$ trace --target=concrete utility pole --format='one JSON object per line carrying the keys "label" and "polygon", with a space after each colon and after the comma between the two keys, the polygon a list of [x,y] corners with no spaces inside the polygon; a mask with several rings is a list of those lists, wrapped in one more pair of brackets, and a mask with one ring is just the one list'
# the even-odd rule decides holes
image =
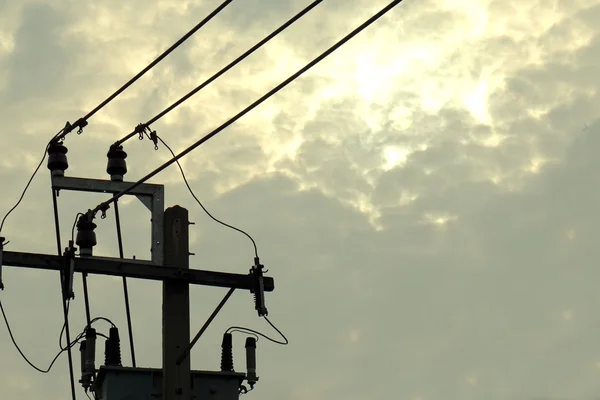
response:
{"label": "concrete utility pole", "polygon": [[[163,327],[163,390],[164,400],[185,400],[190,399],[191,380],[190,375],[190,357],[186,357],[179,365],[175,364],[178,358],[190,342],[190,318],[189,285],[186,281],[163,281],[163,309],[162,313]],[[177,268],[189,270],[188,211],[182,207],[176,206],[166,210],[165,214],[164,235],[165,242],[164,251],[164,262],[166,267]]]}
{"label": "concrete utility pole", "polygon": [[[144,183],[139,185],[128,194],[136,196],[152,213],[152,260],[145,260],[92,256],[90,247],[85,254],[68,260],[66,252],[64,256],[6,251],[0,245],[0,267],[5,266],[57,271],[64,275],[73,272],[92,275],[97,274],[142,279],[163,281],[162,332],[162,368],[135,368],[116,365],[105,365],[93,370],[94,378],[94,391],[100,400],[145,400],[149,399],[164,400],[230,400],[237,399],[243,387],[242,383],[247,377],[249,382],[255,382],[254,371],[247,374],[235,372],[231,369],[219,371],[190,371],[190,351],[192,346],[229,297],[234,289],[241,289],[253,292],[274,290],[273,278],[250,274],[236,274],[194,269],[189,268],[189,228],[188,211],[178,205],[164,210],[164,189],[162,185]],[[229,292],[191,344],[190,342],[190,313],[189,284],[229,288]],[[130,187],[132,182],[77,178],[52,175],[52,189],[114,194]]]}

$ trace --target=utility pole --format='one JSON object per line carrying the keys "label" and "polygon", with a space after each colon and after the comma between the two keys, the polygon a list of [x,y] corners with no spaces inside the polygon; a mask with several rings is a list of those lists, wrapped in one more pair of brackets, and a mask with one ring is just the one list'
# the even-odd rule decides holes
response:
{"label": "utility pole", "polygon": [[[82,364],[92,365],[93,382],[88,388],[94,391],[100,400],[145,400],[149,399],[164,400],[236,400],[245,389],[241,382],[247,379],[251,386],[258,380],[254,373],[255,354],[250,355],[248,362],[248,374],[234,372],[232,368],[224,368],[220,371],[191,371],[190,350],[235,289],[251,291],[262,304],[257,303],[256,310],[264,308],[264,292],[274,291],[274,278],[265,277],[253,267],[248,274],[227,273],[189,268],[189,228],[188,211],[178,205],[164,210],[164,189],[162,185],[144,183],[139,185],[128,194],[137,197],[152,213],[151,260],[104,257],[92,255],[92,247],[81,241],[79,257],[67,251],[62,256],[36,253],[6,251],[0,245],[0,271],[3,266],[37,269],[60,272],[68,281],[73,282],[73,274],[103,275],[163,281],[162,330],[162,368],[138,368],[120,366],[120,352],[117,362],[95,367],[94,351],[90,359],[82,359]],[[231,289],[190,344],[190,316],[189,285],[200,285],[227,288]],[[66,177],[61,174],[52,174],[52,189],[58,191],[65,190],[115,194],[131,186],[132,182]],[[96,225],[78,224],[78,233],[87,238],[91,235]],[[10,283],[4,278],[4,284],[9,287]]]}
{"label": "utility pole", "polygon": [[[180,365],[176,364],[177,359],[190,342],[190,323],[189,284],[184,281],[163,281],[163,309],[162,313],[163,337],[163,400],[185,400],[190,399],[191,380],[190,375],[190,357],[186,357]],[[189,228],[188,211],[182,207],[176,206],[166,210],[164,225],[164,259],[165,267],[176,268],[183,270],[189,270],[189,255],[188,232]]]}

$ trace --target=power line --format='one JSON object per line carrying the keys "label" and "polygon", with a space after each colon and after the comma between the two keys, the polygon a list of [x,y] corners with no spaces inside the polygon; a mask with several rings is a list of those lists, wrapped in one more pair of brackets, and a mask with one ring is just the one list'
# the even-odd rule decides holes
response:
{"label": "power line", "polygon": [[170,160],[166,162],[136,182],[126,189],[114,195],[108,200],[101,203],[92,210],[93,215],[100,211],[105,212],[112,203],[130,191],[162,171],[216,135],[285,87],[336,50],[403,1],[404,0],[394,0],[384,8],[324,52],[288,78],[240,112],[199,140]]}
{"label": "power line", "polygon": [[[107,105],[135,82],[149,71],[173,51],[187,40],[234,0],[226,0],[210,14],[196,25],[176,42],[166,50],[147,66],[116,91],[83,117],[78,120],[72,125],[69,123],[62,129],[58,133],[53,136],[52,142],[61,140],[76,127],[83,129],[87,124],[87,120]],[[48,148],[48,144],[44,150],[44,154],[22,193],[18,201],[7,213],[0,224],[0,234],[6,219],[20,204],[31,183],[45,159]]]}
{"label": "power line", "polygon": [[324,0],[316,0],[281,26],[252,47],[233,61],[205,81],[201,84],[151,119],[144,124],[140,124],[134,131],[115,143],[116,145],[120,145],[134,136],[141,133],[140,130],[156,122],[177,107],[211,83],[257,50],[272,39],[290,26],[306,14],[322,2]]}
{"label": "power line", "polygon": [[166,50],[146,67],[96,107],[83,117],[78,120],[72,125],[68,124],[68,128],[64,130],[61,134],[55,136],[55,140],[60,140],[76,127],[81,129],[87,125],[87,120],[107,105],[130,86],[155,66],[173,51],[188,39],[202,27],[223,10],[227,6],[234,0],[226,0],[210,14],[196,25],[187,33]]}

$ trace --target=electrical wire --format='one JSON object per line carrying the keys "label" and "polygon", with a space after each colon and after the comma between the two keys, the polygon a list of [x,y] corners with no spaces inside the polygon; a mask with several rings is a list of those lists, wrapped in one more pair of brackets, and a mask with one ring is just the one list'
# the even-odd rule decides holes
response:
{"label": "electrical wire", "polygon": [[[192,196],[195,200],[209,217],[216,222],[224,226],[240,233],[246,236],[251,242],[253,246],[254,250],[255,256],[258,257],[258,251],[256,243],[252,236],[243,230],[231,225],[224,222],[218,219],[211,214],[197,197],[194,192],[191,188],[189,184],[184,171],[179,161],[177,159],[176,163],[182,175],[185,184],[188,190]],[[175,154],[168,144],[159,136],[157,136],[158,140],[166,147],[173,157],[175,157]]]}
{"label": "electrical wire", "polygon": [[72,342],[65,348],[60,350],[60,351],[54,358],[47,369],[43,370],[34,365],[25,355],[20,348],[17,343],[15,339],[11,329],[4,309],[1,300],[0,303],[0,309],[8,331],[10,337],[15,347],[24,360],[33,368],[39,372],[44,373],[48,373],[51,369],[56,361],[63,352],[70,349],[84,336],[78,335],[76,339]]}
{"label": "electrical wire", "polygon": [[[87,123],[87,120],[107,105],[124,91],[155,66],[173,51],[187,40],[202,27],[223,10],[227,6],[234,0],[226,0],[217,8],[182,37],[136,75],[87,114],[76,122],[71,129],[78,126],[81,130]],[[71,130],[64,130],[64,132],[56,135],[54,139],[63,139]]]}
{"label": "electrical wire", "polygon": [[86,329],[94,323],[94,322],[102,320],[110,324],[111,324],[112,327],[116,327],[116,325],[109,319],[105,317],[94,317],[86,327]]}
{"label": "electrical wire", "polygon": [[219,133],[249,112],[281,90],[332,53],[370,25],[388,12],[404,0],[394,0],[384,8],[377,13],[321,54],[295,73],[279,84],[247,107],[205,136],[190,146],[173,158],[160,166],[124,190],[114,195],[108,200],[101,203],[92,210],[94,214],[102,210],[106,210],[113,202],[156,175]]}
{"label": "electrical wire", "polygon": [[271,338],[260,332],[249,328],[236,326],[229,327],[226,331],[227,333],[238,332],[247,333],[260,336],[274,343],[282,345],[288,345],[289,341],[285,335],[265,316],[263,317],[275,331],[277,331],[280,336],[285,340],[281,341]]}
{"label": "electrical wire", "polygon": [[[306,14],[322,2],[323,0],[314,1],[304,9],[274,31],[219,71],[181,98],[141,126],[144,127],[150,125],[157,121],[184,102],[242,61],[264,45],[272,39],[290,26]],[[134,131],[115,143],[115,144],[120,145],[132,137],[139,133],[137,127]]]}
{"label": "electrical wire", "polygon": [[84,216],[84,214],[79,212],[76,216],[72,226],[71,235],[71,241],[75,242],[74,241],[74,233],[78,220],[80,216]]}
{"label": "electrical wire", "polygon": [[0,224],[0,233],[1,233],[6,220],[11,213],[19,206],[23,199],[32,182],[34,178],[38,172],[46,157],[49,144],[45,147],[43,156],[30,178],[20,196],[17,202],[5,215],[2,220]]}
{"label": "electrical wire", "polygon": [[[132,365],[135,369],[136,363],[134,341],[132,327],[132,323],[128,290],[127,278],[123,276],[122,279],[124,298],[126,314],[128,329],[128,333],[130,345],[130,349],[132,361]],[[114,205],[115,213],[115,218],[117,237],[119,253],[119,256],[122,260],[124,257],[123,243],[122,236],[120,218],[119,210],[117,201]]]}

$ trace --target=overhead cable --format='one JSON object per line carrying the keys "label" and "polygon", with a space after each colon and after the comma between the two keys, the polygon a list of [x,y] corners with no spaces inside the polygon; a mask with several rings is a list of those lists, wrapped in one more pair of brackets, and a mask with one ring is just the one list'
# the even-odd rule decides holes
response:
{"label": "overhead cable", "polygon": [[173,158],[163,164],[124,190],[114,195],[108,200],[101,203],[92,210],[90,210],[93,215],[100,211],[105,212],[113,202],[156,175],[219,133],[285,87],[336,50],[403,1],[401,0],[394,0],[381,10],[335,44],[295,73],[261,97],[253,103],[183,151]]}
{"label": "overhead cable", "polygon": [[136,75],[116,91],[83,117],[76,121],[73,125],[67,123],[67,128],[61,133],[54,138],[54,140],[60,140],[62,139],[75,128],[83,129],[87,124],[87,120],[107,105],[141,77],[149,71],[173,51],[188,39],[202,27],[223,10],[227,6],[234,0],[226,0],[210,14],[201,21],[182,37]]}
{"label": "overhead cable", "polygon": [[[61,140],[75,128],[83,129],[87,124],[87,120],[107,105],[130,86],[155,66],[173,51],[187,40],[234,0],[226,0],[210,14],[195,26],[141,71],[116,91],[83,117],[78,120],[73,124],[67,123],[66,126],[53,136],[51,142]],[[18,201],[7,213],[0,224],[0,234],[8,216],[18,207],[26,193],[31,183],[45,159],[48,146],[46,146],[42,159],[39,163],[29,180]]]}
{"label": "overhead cable", "polygon": [[249,56],[261,47],[294,23],[322,2],[324,0],[316,0],[281,26],[252,47],[233,61],[181,98],[164,110],[143,124],[138,125],[134,131],[115,143],[115,145],[120,145],[137,134],[141,134],[140,130],[156,122],[177,107],[211,83],[239,63]]}

